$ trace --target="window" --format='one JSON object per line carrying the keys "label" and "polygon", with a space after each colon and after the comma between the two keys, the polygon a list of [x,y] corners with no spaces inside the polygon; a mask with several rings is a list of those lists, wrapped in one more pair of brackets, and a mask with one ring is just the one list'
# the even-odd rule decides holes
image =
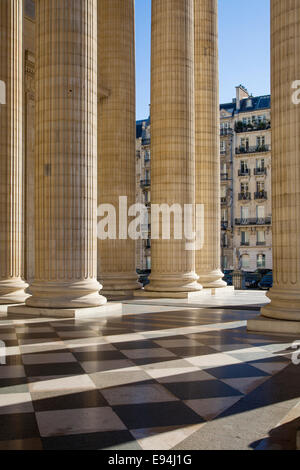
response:
{"label": "window", "polygon": [[247,221],[249,216],[249,208],[246,206],[242,206],[241,209],[241,218],[243,221]]}
{"label": "window", "polygon": [[257,244],[260,245],[264,245],[266,240],[265,237],[265,231],[261,230],[260,230],[258,231],[257,232]]}
{"label": "window", "polygon": [[228,267],[228,260],[227,256],[224,256],[223,259],[223,269],[227,269]]}
{"label": "window", "polygon": [[221,214],[221,218],[222,222],[227,222],[228,218],[227,217],[227,209],[222,209]]}
{"label": "window", "polygon": [[258,254],[257,257],[257,268],[260,269],[264,269],[266,266],[266,255],[264,254]]}
{"label": "window", "polygon": [[256,185],[257,189],[257,192],[260,193],[264,191],[265,187],[265,185],[264,181],[257,181]]}
{"label": "window", "polygon": [[261,137],[257,137],[257,147],[263,147],[265,144],[265,136],[259,136]]}
{"label": "window", "polygon": [[242,231],[241,234],[241,245],[244,246],[248,246],[249,244],[249,232],[245,231]]}
{"label": "window", "polygon": [[264,170],[265,166],[265,160],[263,159],[257,159],[256,162],[256,166],[257,170],[262,171]]}
{"label": "window", "polygon": [[244,173],[245,175],[248,171],[248,161],[242,160],[241,159],[240,166],[241,171],[242,175]]}
{"label": "window", "polygon": [[264,220],[265,216],[265,207],[263,206],[257,206],[256,209],[256,214],[258,221],[260,220]]}
{"label": "window", "polygon": [[226,143],[225,141],[221,141],[220,144],[220,149],[222,153],[225,153],[226,151]]}
{"label": "window", "polygon": [[248,183],[241,183],[241,193],[244,194],[248,192],[249,188],[249,187]]}
{"label": "window", "polygon": [[241,141],[241,147],[245,149],[248,149],[249,147],[249,138],[242,138]]}
{"label": "window", "polygon": [[242,269],[249,269],[250,265],[250,256],[246,254],[241,257],[241,265]]}

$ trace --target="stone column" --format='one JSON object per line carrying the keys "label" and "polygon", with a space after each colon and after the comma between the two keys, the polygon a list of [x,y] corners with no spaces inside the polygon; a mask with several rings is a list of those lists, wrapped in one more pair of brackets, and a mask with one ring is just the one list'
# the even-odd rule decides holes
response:
{"label": "stone column", "polygon": [[2,82],[3,100],[0,106],[0,233],[0,304],[11,304],[24,302],[27,296],[23,290],[28,286],[22,279],[23,271],[23,220],[22,216],[23,210],[22,206],[23,192],[23,111],[22,107],[23,99],[23,0],[1,0],[0,5],[0,81]]}
{"label": "stone column", "polygon": [[57,309],[96,307],[105,303],[106,299],[99,295],[100,286],[96,279],[97,271],[97,249],[96,226],[97,186],[97,0],[36,0],[36,63],[35,202],[35,278],[30,287],[32,295],[26,302],[29,307]]}
{"label": "stone column", "polygon": [[196,271],[199,276],[199,282],[206,288],[219,288],[228,285],[222,279],[224,275],[221,271],[221,242],[220,238],[221,222],[220,191],[220,138],[219,115],[219,82],[218,59],[218,0],[194,0],[195,14],[195,142],[196,164],[196,204],[204,204],[204,244],[201,250],[196,251]]}
{"label": "stone column", "polygon": [[[167,204],[171,206],[178,203],[183,210],[185,204],[195,204],[195,162],[194,133],[194,38],[193,29],[194,13],[194,0],[152,0],[152,27],[151,102],[151,198],[153,215],[153,204]],[[197,283],[198,277],[195,272],[195,252],[186,250],[186,239],[174,239],[171,232],[171,240],[154,240],[152,230],[152,272],[150,278],[150,283],[146,288],[149,296],[175,297],[179,296],[186,297],[189,293],[201,290],[201,286]]]}
{"label": "stone column", "polygon": [[299,144],[300,134],[300,112],[299,91],[300,69],[300,2],[296,0],[287,1],[271,0],[271,66],[272,126],[272,180],[273,254],[273,286],[268,295],[272,302],[262,309],[262,316],[258,319],[247,322],[249,330],[282,333],[300,333],[300,148]]}
{"label": "stone column", "polygon": [[[98,118],[98,204],[112,204],[116,211],[117,225],[116,239],[98,240],[98,277],[103,285],[103,292],[111,299],[132,297],[133,292],[140,287],[137,280],[135,257],[135,241],[127,237],[127,220],[119,222],[119,197],[127,197],[128,208],[135,203],[135,153],[136,131],[135,108],[135,52],[134,17],[134,0],[98,0],[98,87],[99,91]],[[120,230],[125,231],[120,235]]]}

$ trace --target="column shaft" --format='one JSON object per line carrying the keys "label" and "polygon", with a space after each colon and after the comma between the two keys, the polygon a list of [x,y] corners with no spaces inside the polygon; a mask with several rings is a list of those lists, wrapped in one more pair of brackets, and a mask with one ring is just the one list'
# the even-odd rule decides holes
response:
{"label": "column shaft", "polygon": [[23,0],[1,0],[0,5],[0,79],[4,84],[4,104],[0,104],[0,215],[1,219],[0,230],[0,303],[7,304],[24,302],[27,296],[23,290],[28,286],[22,279],[23,273],[23,247],[22,243],[23,235],[22,201],[23,191],[23,111],[22,107],[23,99]]}
{"label": "column shaft", "polygon": [[218,0],[194,0],[195,12],[195,141],[196,163],[196,204],[204,204],[204,244],[201,250],[196,251],[196,271],[199,276],[199,282],[206,288],[226,287],[220,267],[221,261],[220,234],[221,219],[220,196],[220,158],[219,93],[218,58]]}
{"label": "column shaft", "polygon": [[[119,196],[127,197],[128,208],[135,203],[135,138],[136,134],[135,113],[135,48],[134,25],[134,0],[98,0],[98,88],[99,92],[98,117],[98,204],[112,204],[116,212],[117,224],[116,239],[98,239],[98,277],[103,285],[105,295],[119,298],[126,297],[139,287],[137,280],[135,260],[135,241],[126,236],[127,231],[125,225],[119,227]],[[126,230],[120,238],[119,229]]]}
{"label": "column shaft", "polygon": [[30,287],[33,296],[25,302],[31,307],[68,308],[96,307],[106,302],[99,294],[100,286],[96,279],[97,269],[96,209],[97,185],[97,0],[36,0],[36,107],[35,174],[35,278]]}
{"label": "column shaft", "polygon": [[[193,25],[194,17],[193,0],[152,0],[152,48],[151,71],[151,191],[152,213],[154,204],[180,205],[183,213],[185,204],[194,204],[195,200],[194,98],[194,42]],[[201,290],[201,286],[197,282],[198,277],[195,272],[195,252],[186,249],[186,241],[184,236],[180,239],[175,239],[171,229],[171,240],[165,240],[161,239],[157,240],[152,239],[152,271],[149,284],[145,290],[164,293],[191,292]]]}
{"label": "column shaft", "polygon": [[273,236],[273,272],[274,284],[268,295],[272,303],[262,309],[263,316],[280,319],[300,321],[300,148],[299,144],[300,134],[300,105],[295,96],[300,97],[293,82],[300,80],[300,2],[296,0],[283,1],[279,0],[271,0],[271,65],[272,127],[272,196]]}

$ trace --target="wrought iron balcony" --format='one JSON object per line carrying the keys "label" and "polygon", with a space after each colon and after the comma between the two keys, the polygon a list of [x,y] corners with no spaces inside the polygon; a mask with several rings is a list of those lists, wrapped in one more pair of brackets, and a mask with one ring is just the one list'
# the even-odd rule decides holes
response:
{"label": "wrought iron balcony", "polygon": [[270,217],[266,217],[268,218],[245,218],[235,219],[235,225],[239,226],[252,225],[271,225],[272,221],[272,218]]}
{"label": "wrought iron balcony", "polygon": [[147,146],[150,145],[151,141],[151,139],[149,138],[142,138],[142,144],[143,146]]}
{"label": "wrought iron balcony", "polygon": [[227,173],[221,173],[221,181],[228,181],[229,179],[229,174]]}
{"label": "wrought iron balcony", "polygon": [[220,131],[220,135],[223,136],[232,135],[233,133],[233,132],[232,128],[228,128],[226,129],[221,129]]}
{"label": "wrought iron balcony", "polygon": [[271,146],[269,145],[262,145],[260,146],[249,146],[247,147],[241,146],[237,148],[236,149],[236,153],[237,155],[244,154],[259,153],[263,152],[267,152],[271,150]]}
{"label": "wrought iron balcony", "polygon": [[228,221],[221,221],[221,229],[223,230],[227,230],[229,225]]}
{"label": "wrought iron balcony", "polygon": [[241,244],[241,246],[248,247],[250,246],[250,242],[249,241],[245,242],[247,241],[242,241]]}
{"label": "wrought iron balcony", "polygon": [[250,132],[263,130],[267,130],[271,128],[271,124],[270,121],[258,123],[257,122],[246,124],[245,124],[241,121],[240,121],[235,124],[235,132],[237,133]]}
{"label": "wrought iron balcony", "polygon": [[151,180],[149,179],[144,179],[146,180],[141,180],[140,183],[141,188],[143,188],[150,187],[151,183]]}
{"label": "wrought iron balcony", "polygon": [[249,169],[241,169],[239,170],[238,171],[238,176],[250,176],[251,174],[251,170]]}
{"label": "wrought iron balcony", "polygon": [[259,246],[266,246],[266,241],[260,242],[257,241],[256,245]]}
{"label": "wrought iron balcony", "polygon": [[240,202],[242,200],[246,200],[250,201],[251,199],[251,193],[247,192],[241,192],[243,193],[239,193],[238,197]]}
{"label": "wrought iron balcony", "polygon": [[254,175],[256,176],[260,176],[267,175],[267,169],[265,168],[258,168],[254,169]]}
{"label": "wrought iron balcony", "polygon": [[262,191],[256,192],[255,192],[254,196],[255,200],[260,200],[258,199],[262,200],[262,199],[266,200],[268,199],[267,194],[267,192],[263,190]]}

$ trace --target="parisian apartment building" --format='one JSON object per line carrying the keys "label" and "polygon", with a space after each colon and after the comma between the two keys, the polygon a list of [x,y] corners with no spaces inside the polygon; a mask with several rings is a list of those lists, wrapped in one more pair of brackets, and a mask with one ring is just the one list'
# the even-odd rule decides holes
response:
{"label": "parisian apartment building", "polygon": [[[223,271],[232,270],[240,270],[250,272],[254,272],[258,270],[272,270],[272,224],[271,189],[271,95],[259,96],[252,96],[243,85],[238,85],[236,89],[236,95],[230,103],[220,104],[220,133],[221,223],[221,263]],[[137,121],[136,132],[136,199],[147,206],[150,216],[151,198],[151,159],[150,142],[151,126],[150,117],[145,120]],[[136,249],[137,263],[137,269],[142,272],[148,272],[151,268],[151,228],[149,215],[149,222],[142,228],[148,235],[147,239],[138,241]]]}

